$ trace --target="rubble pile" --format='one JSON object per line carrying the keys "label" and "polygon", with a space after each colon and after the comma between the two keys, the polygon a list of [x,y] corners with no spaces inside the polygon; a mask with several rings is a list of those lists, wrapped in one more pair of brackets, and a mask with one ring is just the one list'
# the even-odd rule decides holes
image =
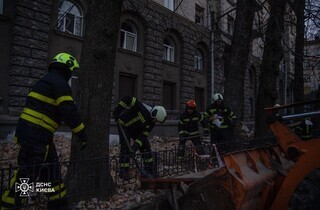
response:
{"label": "rubble pile", "polygon": [[[81,201],[73,206],[76,209],[107,209],[112,210],[121,209],[121,210],[137,208],[153,202],[159,199],[159,197],[165,195],[164,191],[157,191],[139,190],[139,183],[138,182],[119,186],[116,190],[117,193],[111,197],[108,201],[100,201],[96,198],[92,198],[91,201]],[[0,168],[6,168],[12,165],[17,165],[17,158],[19,147],[13,140],[13,135],[10,135],[6,140],[0,142],[0,149],[1,153],[0,162]],[[68,161],[70,156],[71,144],[71,133],[63,132],[57,132],[54,137],[54,141],[57,151],[59,159],[62,162]],[[151,147],[153,151],[159,151],[177,149],[179,142],[179,137],[174,137],[162,138],[158,136],[153,136],[150,140]],[[254,131],[247,128],[246,125],[241,123],[239,130],[240,136],[245,140],[253,138]],[[118,156],[120,153],[120,144],[109,144],[109,156]],[[191,146],[191,141],[188,141],[186,146]],[[64,175],[66,173],[66,169],[61,171]]]}
{"label": "rubble pile", "polygon": [[[120,186],[116,189],[117,193],[111,197],[108,201],[100,201],[96,198],[92,198],[91,201],[81,201],[77,204],[75,204],[75,209],[108,209],[112,210],[121,209],[130,209],[145,205],[154,201],[165,193],[162,191],[157,191],[139,190],[137,183]],[[0,168],[6,168],[10,166],[10,165],[15,166],[17,165],[17,158],[19,147],[14,141],[12,136],[10,136],[4,141],[0,142],[0,149],[1,153],[0,164]],[[71,133],[59,132],[54,135],[54,142],[57,150],[58,156],[60,161],[64,162],[69,160],[71,147]],[[155,136],[150,139],[151,146],[153,150],[158,151],[166,149],[172,149],[178,145],[178,138],[174,137],[170,138],[162,138]],[[109,156],[115,156],[119,155],[120,151],[120,146],[116,144],[109,145]]]}

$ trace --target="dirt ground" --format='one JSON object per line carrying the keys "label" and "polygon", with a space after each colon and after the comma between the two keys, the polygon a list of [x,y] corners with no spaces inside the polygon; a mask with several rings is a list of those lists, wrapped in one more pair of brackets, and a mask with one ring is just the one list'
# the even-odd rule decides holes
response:
{"label": "dirt ground", "polygon": [[[137,183],[119,186],[116,190],[117,193],[111,197],[108,201],[100,201],[96,198],[92,198],[91,201],[80,201],[76,206],[77,209],[107,209],[111,210],[126,209],[131,209],[139,207],[157,200],[158,197],[164,195],[164,191],[159,191],[139,190]],[[5,141],[1,141],[0,146],[0,151],[1,155],[0,160],[0,168],[6,168],[12,165],[17,165],[17,157],[19,149],[19,145],[13,142],[13,136],[9,136]],[[58,155],[60,161],[67,161],[69,160],[71,144],[71,133],[60,133],[56,133],[54,137],[54,142],[56,146]],[[167,149],[172,149],[178,146],[178,138],[169,138],[165,139],[157,136],[153,136],[150,140],[151,145],[152,149],[157,151]],[[110,145],[109,152],[110,156],[115,156],[119,155],[120,149],[120,145]]]}

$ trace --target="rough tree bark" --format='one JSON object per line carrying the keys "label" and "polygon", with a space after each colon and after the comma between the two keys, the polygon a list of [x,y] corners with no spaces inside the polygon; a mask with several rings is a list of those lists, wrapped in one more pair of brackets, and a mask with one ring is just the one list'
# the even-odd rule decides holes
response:
{"label": "rough tree bark", "polygon": [[[294,88],[293,92],[294,96],[294,101],[296,102],[305,100],[304,99],[304,86],[303,71],[304,49],[304,27],[305,29],[304,23],[305,19],[304,15],[305,5],[305,0],[295,0],[294,3],[294,11],[296,15],[297,20],[296,27],[295,51],[294,58],[295,65],[294,82]],[[299,106],[295,108],[295,112],[300,113],[303,111],[303,107]]]}
{"label": "rough tree bark", "polygon": [[106,199],[114,192],[114,188],[108,168],[109,146],[109,131],[111,106],[112,90],[116,49],[120,20],[122,4],[123,0],[90,0],[88,3],[88,9],[85,18],[85,33],[80,65],[79,78],[79,87],[78,104],[88,135],[88,147],[81,153],[77,147],[75,136],[72,141],[71,156],[71,164],[68,170],[68,186],[69,196],[76,201],[80,199],[88,199],[93,196],[102,200]]}
{"label": "rough tree bark", "polygon": [[285,10],[286,0],[269,0],[270,8],[270,17],[268,20],[267,27],[265,35],[265,40],[264,47],[263,58],[261,66],[261,71],[259,87],[256,107],[255,124],[255,137],[262,137],[268,134],[269,129],[266,123],[266,114],[264,110],[265,107],[272,107],[275,103],[278,96],[277,88],[276,84],[279,73],[279,66],[280,62],[283,57],[283,50],[281,42],[284,29],[284,14]]}
{"label": "rough tree bark", "polygon": [[235,113],[238,118],[242,119],[243,105],[243,98],[244,86],[245,74],[247,67],[248,58],[250,47],[254,17],[257,5],[255,0],[238,0],[236,13],[235,26],[232,41],[230,57],[225,69],[226,73],[225,79],[224,101],[227,106]]}

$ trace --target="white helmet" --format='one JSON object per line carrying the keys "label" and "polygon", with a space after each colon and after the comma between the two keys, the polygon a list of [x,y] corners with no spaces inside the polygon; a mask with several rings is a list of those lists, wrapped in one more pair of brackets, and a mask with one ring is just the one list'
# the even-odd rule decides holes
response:
{"label": "white helmet", "polygon": [[276,104],[275,103],[274,108],[277,108],[281,106],[280,104]]}
{"label": "white helmet", "polygon": [[154,106],[151,110],[151,117],[157,119],[157,121],[159,121],[161,123],[165,122],[167,115],[165,108],[162,106]]}
{"label": "white helmet", "polygon": [[213,95],[213,102],[219,101],[223,101],[223,96],[219,93],[217,93]]}

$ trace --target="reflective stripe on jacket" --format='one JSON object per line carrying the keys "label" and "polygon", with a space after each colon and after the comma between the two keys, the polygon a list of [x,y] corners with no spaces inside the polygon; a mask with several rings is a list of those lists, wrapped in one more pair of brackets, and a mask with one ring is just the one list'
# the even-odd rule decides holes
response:
{"label": "reflective stripe on jacket", "polygon": [[79,115],[75,104],[71,95],[72,91],[66,79],[61,75],[57,72],[53,70],[35,84],[32,90],[28,95],[26,101],[25,107],[23,110],[18,123],[16,135],[24,136],[25,129],[19,129],[19,127],[22,123],[24,126],[28,125],[38,129],[47,131],[53,133],[57,130],[63,121],[71,128],[72,132],[78,135],[82,135],[82,132],[84,132],[84,125]]}

